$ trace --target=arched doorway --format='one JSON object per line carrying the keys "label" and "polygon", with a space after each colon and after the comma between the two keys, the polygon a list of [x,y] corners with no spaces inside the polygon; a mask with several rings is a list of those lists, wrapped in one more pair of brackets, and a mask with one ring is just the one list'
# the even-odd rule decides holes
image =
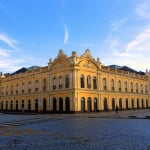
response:
{"label": "arched doorway", "polygon": [[94,98],[94,111],[97,112],[98,110],[98,103],[97,98]]}
{"label": "arched doorway", "polygon": [[134,109],[134,100],[133,98],[131,102],[132,104],[132,109]]}
{"label": "arched doorway", "polygon": [[22,108],[21,106],[22,109],[22,113],[24,110],[24,100],[22,100]]}
{"label": "arched doorway", "polygon": [[137,109],[139,109],[139,99],[137,99]]}
{"label": "arched doorway", "polygon": [[69,111],[70,113],[70,101],[69,97],[66,97],[65,102],[65,106],[67,114]]}
{"label": "arched doorway", "polygon": [[120,97],[119,102],[119,109],[122,110],[122,99]]}
{"label": "arched doorway", "polygon": [[53,98],[53,112],[56,112],[57,111],[57,107],[56,98]]}
{"label": "arched doorway", "polygon": [[128,99],[126,99],[126,110],[128,110]]}
{"label": "arched doorway", "polygon": [[85,112],[85,98],[83,96],[81,99],[81,112]]}
{"label": "arched doorway", "polygon": [[43,99],[43,112],[46,112],[46,99]]}
{"label": "arched doorway", "polygon": [[108,111],[107,98],[104,98],[104,111]]}
{"label": "arched doorway", "polygon": [[61,98],[59,98],[59,112],[63,112],[63,99]]}
{"label": "arched doorway", "polygon": [[11,101],[10,106],[10,110],[13,111],[13,101]]}
{"label": "arched doorway", "polygon": [[92,111],[92,107],[91,98],[89,97],[87,101],[87,111],[90,112]]}
{"label": "arched doorway", "polygon": [[142,98],[142,107],[144,110],[144,100]]}
{"label": "arched doorway", "polygon": [[116,99],[112,98],[112,109],[114,112],[115,108],[115,100]]}
{"label": "arched doorway", "polygon": [[18,100],[16,100],[16,111],[18,111]]}
{"label": "arched doorway", "polygon": [[31,111],[31,100],[28,100],[28,111]]}
{"label": "arched doorway", "polygon": [[8,109],[8,101],[6,101],[6,112]]}
{"label": "arched doorway", "polygon": [[1,109],[3,112],[3,100],[1,103]]}
{"label": "arched doorway", "polygon": [[148,100],[146,98],[146,108],[148,108]]}
{"label": "arched doorway", "polygon": [[38,99],[35,99],[35,112],[38,112]]}

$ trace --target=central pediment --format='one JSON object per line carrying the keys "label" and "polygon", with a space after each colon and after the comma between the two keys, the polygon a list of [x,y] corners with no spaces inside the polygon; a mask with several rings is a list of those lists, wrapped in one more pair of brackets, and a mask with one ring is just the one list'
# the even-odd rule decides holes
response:
{"label": "central pediment", "polygon": [[60,62],[61,63],[57,63],[54,68],[55,69],[57,69],[66,67],[66,65],[64,63]]}

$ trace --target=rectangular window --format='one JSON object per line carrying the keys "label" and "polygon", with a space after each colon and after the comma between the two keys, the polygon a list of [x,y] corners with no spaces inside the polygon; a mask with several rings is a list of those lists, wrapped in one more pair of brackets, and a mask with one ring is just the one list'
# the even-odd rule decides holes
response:
{"label": "rectangular window", "polygon": [[66,75],[66,77],[65,88],[69,88],[69,75]]}
{"label": "rectangular window", "polygon": [[56,78],[54,76],[53,81],[53,88],[55,91],[56,87]]}
{"label": "rectangular window", "polygon": [[46,91],[46,79],[44,79],[43,82],[43,91]]}
{"label": "rectangular window", "polygon": [[31,91],[31,82],[28,82],[28,93],[32,92]]}

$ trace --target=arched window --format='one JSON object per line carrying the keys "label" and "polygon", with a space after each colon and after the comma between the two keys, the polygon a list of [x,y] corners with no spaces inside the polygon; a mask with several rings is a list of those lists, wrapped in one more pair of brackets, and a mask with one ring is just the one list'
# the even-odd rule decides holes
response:
{"label": "arched window", "polygon": [[6,95],[8,95],[9,91],[9,87],[7,85],[6,87]]}
{"label": "arched window", "polygon": [[127,86],[127,82],[126,80],[124,84],[126,85],[124,85],[125,87],[125,92],[129,91],[128,90]]}
{"label": "arched window", "polygon": [[136,83],[136,93],[138,93],[138,83]]}
{"label": "arched window", "polygon": [[69,88],[69,75],[66,75],[65,80],[65,88]]}
{"label": "arched window", "polygon": [[121,91],[121,81],[119,79],[118,84],[118,91]]}
{"label": "arched window", "polygon": [[84,77],[83,73],[80,77],[80,82],[81,88],[84,88],[85,87],[84,82]]}
{"label": "arched window", "polygon": [[13,95],[13,83],[11,86],[11,95]]}
{"label": "arched window", "polygon": [[140,85],[141,89],[141,93],[143,93],[143,85],[142,84]]}
{"label": "arched window", "polygon": [[46,79],[43,79],[43,91],[46,91]]}
{"label": "arched window", "polygon": [[32,92],[31,91],[31,82],[29,80],[28,85],[28,93]]}
{"label": "arched window", "polygon": [[93,89],[97,89],[97,80],[95,76],[93,78]]}
{"label": "arched window", "polygon": [[147,85],[145,85],[145,93],[147,93]]}
{"label": "arched window", "polygon": [[107,86],[106,79],[105,77],[103,80],[103,89],[106,90],[107,90]]}
{"label": "arched window", "polygon": [[62,89],[62,76],[59,76],[59,89]]}
{"label": "arched window", "polygon": [[53,80],[53,89],[56,89],[56,77],[54,77]]}
{"label": "arched window", "polygon": [[87,79],[87,88],[91,88],[91,78],[88,74]]}
{"label": "arched window", "polygon": [[2,87],[2,95],[4,95],[4,87]]}
{"label": "arched window", "polygon": [[24,93],[24,83],[22,83],[22,93]]}
{"label": "arched window", "polygon": [[131,81],[130,85],[130,89],[133,94],[133,83]]}
{"label": "arched window", "polygon": [[114,91],[114,79],[112,79],[111,82],[111,90]]}
{"label": "arched window", "polygon": [[38,80],[36,80],[35,85],[35,90],[37,93],[38,89]]}
{"label": "arched window", "polygon": [[19,86],[17,82],[16,87],[16,94],[18,94],[18,92]]}

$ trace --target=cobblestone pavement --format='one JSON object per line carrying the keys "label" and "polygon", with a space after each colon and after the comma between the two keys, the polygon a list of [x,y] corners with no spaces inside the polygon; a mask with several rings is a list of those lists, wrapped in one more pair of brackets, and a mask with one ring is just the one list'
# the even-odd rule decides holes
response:
{"label": "cobblestone pavement", "polygon": [[136,110],[132,111],[131,110],[127,111],[122,111],[117,114],[114,112],[85,113],[83,114],[64,114],[28,115],[18,115],[0,114],[0,150],[28,150],[32,149],[37,150],[61,150],[63,149],[68,150],[72,150],[81,149],[85,150],[89,149],[93,150],[123,150],[150,150],[150,120],[148,116],[150,116],[150,110]]}

